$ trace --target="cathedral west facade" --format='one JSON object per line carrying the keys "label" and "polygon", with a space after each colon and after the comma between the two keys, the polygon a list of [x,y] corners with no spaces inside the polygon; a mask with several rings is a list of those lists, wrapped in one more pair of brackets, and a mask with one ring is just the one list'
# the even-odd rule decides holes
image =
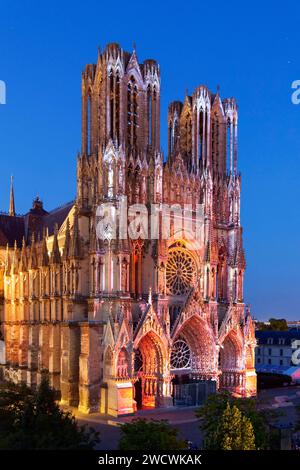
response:
{"label": "cathedral west facade", "polygon": [[[227,389],[240,396],[250,396],[256,394],[256,376],[254,366],[255,339],[252,318],[244,303],[243,284],[245,264],[240,217],[241,179],[237,169],[237,104],[233,98],[221,99],[219,92],[214,94],[205,86],[198,86],[192,95],[170,104],[168,118],[168,154],[165,162],[160,147],[160,68],[155,60],[147,60],[139,64],[135,50],[130,55],[117,44],[109,44],[98,56],[97,64],[87,64],[82,75],[82,148],[77,160],[77,199],[49,212],[37,197],[30,211],[23,216],[16,216],[12,191],[9,214],[0,214],[0,265],[1,329],[5,345],[5,356],[2,367],[5,379],[36,386],[45,372],[51,385],[60,392],[62,403],[78,407],[83,412],[98,411],[114,415],[131,413],[140,407],[170,406],[176,402],[195,403],[194,391],[204,384],[213,385],[212,389]],[[191,219],[199,205],[202,209],[202,241],[176,233],[173,217],[169,238],[125,237],[107,235],[99,238],[97,210],[104,203],[118,211],[121,199],[126,197],[128,207],[139,204],[148,209],[154,205],[192,206]]]}

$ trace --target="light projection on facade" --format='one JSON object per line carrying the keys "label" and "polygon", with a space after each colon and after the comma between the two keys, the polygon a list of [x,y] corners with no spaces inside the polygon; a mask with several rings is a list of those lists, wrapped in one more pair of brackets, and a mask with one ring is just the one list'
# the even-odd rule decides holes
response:
{"label": "light projection on facade", "polygon": [[[134,412],[139,407],[172,406],[175,392],[185,401],[185,386],[201,387],[204,382],[218,389],[227,389],[241,397],[256,394],[256,376],[254,368],[255,337],[251,315],[244,302],[243,281],[245,262],[240,215],[241,176],[238,171],[237,106],[235,98],[225,98],[203,86],[197,87],[192,94],[170,104],[168,115],[168,154],[163,156],[160,145],[160,97],[161,75],[158,63],[151,59],[139,63],[136,51],[129,53],[113,42],[99,52],[96,64],[87,64],[82,74],[82,147],[77,159],[77,191],[76,200],[48,212],[39,198],[35,199],[33,206],[24,216],[16,216],[14,210],[0,216],[0,285],[2,329],[5,340],[4,378],[34,387],[40,382],[42,373],[47,373],[52,386],[59,391],[62,403],[78,407],[82,412],[99,411],[114,415]],[[203,210],[203,239],[200,244],[184,235],[178,240],[172,230],[168,239],[122,239],[108,226],[102,240],[97,235],[97,207],[107,201],[117,213],[119,202],[125,196],[129,205],[142,204],[147,208],[154,204],[180,205],[190,204],[194,211],[199,203]]]}

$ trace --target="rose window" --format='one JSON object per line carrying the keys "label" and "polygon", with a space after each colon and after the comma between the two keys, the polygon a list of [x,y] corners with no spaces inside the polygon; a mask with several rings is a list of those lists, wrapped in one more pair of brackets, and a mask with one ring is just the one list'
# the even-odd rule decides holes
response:
{"label": "rose window", "polygon": [[171,368],[174,369],[185,369],[190,367],[191,360],[191,356],[189,347],[185,341],[181,339],[178,339],[174,344],[171,353]]}
{"label": "rose window", "polygon": [[169,293],[175,295],[183,295],[189,292],[189,291],[194,284],[195,278],[195,270],[196,272],[195,264],[192,258],[187,251],[182,249],[174,248],[175,249],[170,249],[166,269],[166,280],[167,288]]}

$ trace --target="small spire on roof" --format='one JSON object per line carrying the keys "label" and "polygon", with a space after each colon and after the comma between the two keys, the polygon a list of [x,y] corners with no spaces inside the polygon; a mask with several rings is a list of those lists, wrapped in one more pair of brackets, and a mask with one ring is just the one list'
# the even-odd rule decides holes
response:
{"label": "small spire on roof", "polygon": [[11,176],[10,193],[9,213],[9,217],[10,216],[14,217],[16,215],[15,212],[14,192],[13,183],[13,176]]}

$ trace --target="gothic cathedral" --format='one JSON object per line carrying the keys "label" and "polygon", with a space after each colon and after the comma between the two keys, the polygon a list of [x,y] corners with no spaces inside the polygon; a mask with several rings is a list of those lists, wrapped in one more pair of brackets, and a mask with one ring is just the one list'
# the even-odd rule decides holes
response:
{"label": "gothic cathedral", "polygon": [[[238,113],[235,98],[222,99],[218,91],[214,94],[201,84],[191,95],[170,104],[168,116],[168,155],[165,161],[160,146],[160,68],[155,60],[138,61],[135,50],[131,55],[114,42],[98,53],[97,64],[87,64],[82,74],[82,149],[77,160],[77,199],[49,212],[38,197],[29,212],[22,216],[16,216],[12,186],[9,213],[0,215],[0,304],[3,353],[0,368],[5,379],[26,383],[34,388],[40,381],[42,374],[47,374],[51,385],[60,393],[62,403],[77,407],[84,412],[98,411],[116,416],[135,412],[138,408],[200,403],[208,394],[224,388],[239,396],[251,396],[256,394],[256,376],[254,366],[254,326],[249,310],[244,304],[243,283],[245,264],[240,217],[241,178],[237,168],[237,135]],[[105,202],[116,208],[124,196],[129,206],[140,204],[147,208],[154,205],[201,206],[203,210],[203,236],[200,243],[190,237],[178,237],[172,227],[168,238],[97,237],[97,208]]]}

